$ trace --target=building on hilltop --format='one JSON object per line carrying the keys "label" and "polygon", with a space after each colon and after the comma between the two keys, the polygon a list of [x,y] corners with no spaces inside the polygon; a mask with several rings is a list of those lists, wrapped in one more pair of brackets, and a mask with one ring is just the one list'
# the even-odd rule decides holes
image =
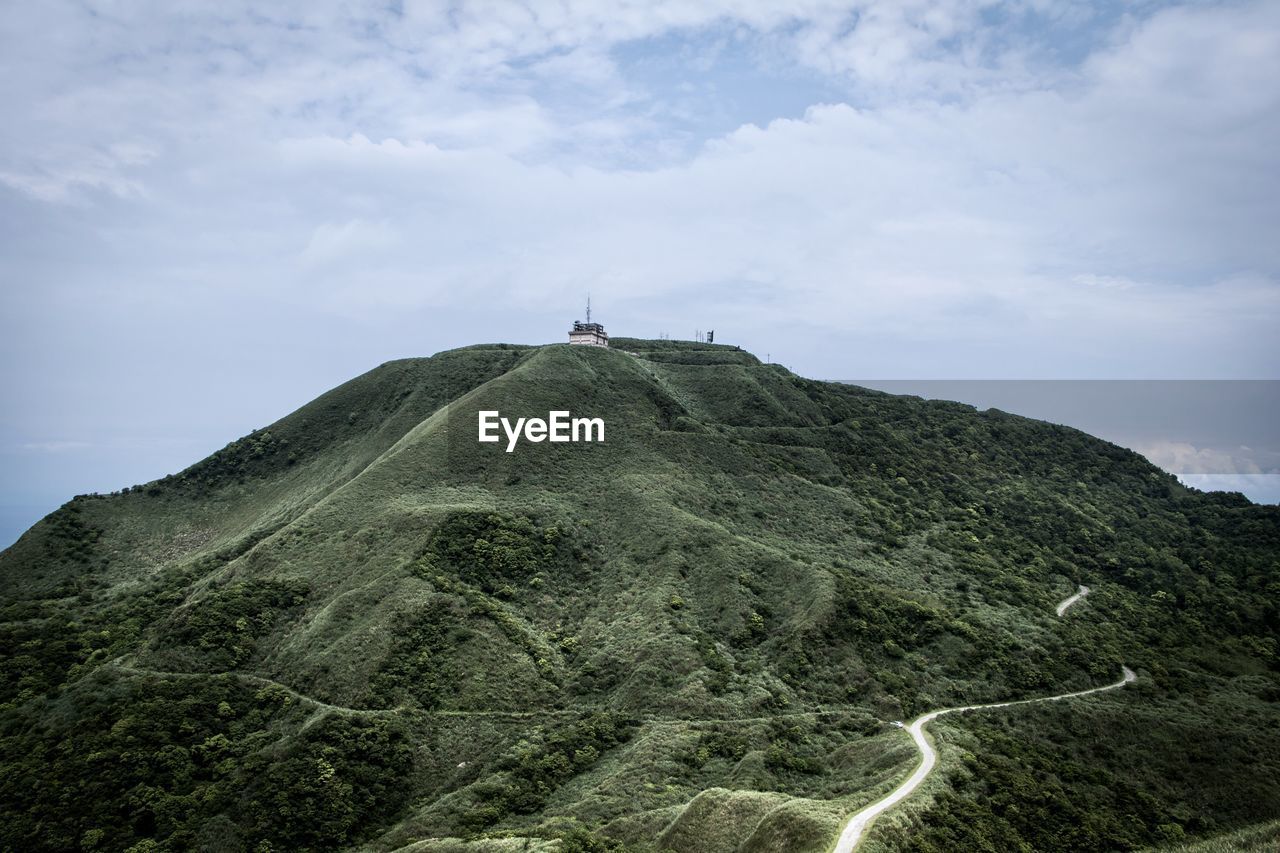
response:
{"label": "building on hilltop", "polygon": [[602,324],[591,322],[591,315],[590,298],[588,297],[586,313],[586,321],[575,321],[569,333],[569,344],[609,347],[608,336]]}
{"label": "building on hilltop", "polygon": [[572,328],[569,332],[569,343],[573,344],[609,347],[608,336],[602,324],[589,322],[574,321]]}

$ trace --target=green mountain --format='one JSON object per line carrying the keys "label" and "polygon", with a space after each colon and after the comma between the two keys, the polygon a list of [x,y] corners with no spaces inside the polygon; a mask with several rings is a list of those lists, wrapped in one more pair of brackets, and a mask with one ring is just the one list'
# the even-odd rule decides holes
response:
{"label": "green mountain", "polygon": [[[1274,830],[1248,828],[1280,817],[1280,509],[1186,488],[1136,454],[1068,428],[965,406],[804,379],[731,347],[615,338],[614,348],[481,346],[385,364],[175,475],[112,495],[79,496],[43,520],[0,556],[0,624],[5,652],[0,710],[0,847],[6,850],[755,851],[830,849],[846,817],[894,788],[919,762],[910,740],[892,723],[934,708],[1041,696],[1108,684],[1126,664],[1141,676],[1133,686],[1077,699],[944,717],[931,726],[941,763],[923,788],[875,824],[860,850],[1109,850],[1178,845],[1229,833],[1274,840]],[[479,443],[476,418],[487,409],[512,419],[562,410],[605,421],[604,442]],[[1083,583],[1093,592],[1060,618],[1053,607]]]}

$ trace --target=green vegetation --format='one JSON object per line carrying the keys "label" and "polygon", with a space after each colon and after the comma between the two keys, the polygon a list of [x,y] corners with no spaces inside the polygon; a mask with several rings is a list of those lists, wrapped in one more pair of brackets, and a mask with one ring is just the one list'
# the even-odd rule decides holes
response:
{"label": "green vegetation", "polygon": [[466,583],[481,587],[485,592],[510,597],[515,595],[513,584],[526,584],[540,573],[554,571],[559,567],[572,565],[573,557],[566,538],[557,527],[538,527],[531,519],[490,512],[463,511],[450,514],[436,527],[428,541],[426,551],[417,568],[420,575],[429,579],[439,573],[450,573]]}
{"label": "green vegetation", "polygon": [[273,628],[281,615],[296,607],[306,598],[306,583],[255,580],[211,588],[190,606],[179,609],[159,626],[155,646],[164,651],[155,658],[172,669],[193,668],[214,672],[232,670],[243,666],[251,660],[258,641]]}
{"label": "green vegetation", "polygon": [[1163,853],[1264,853],[1275,850],[1280,844],[1280,821],[1274,821],[1193,843],[1174,845],[1160,848]]}
{"label": "green vegetation", "polygon": [[259,754],[246,763],[247,778],[251,780],[239,802],[253,837],[266,838],[275,849],[294,850],[340,848],[367,835],[389,814],[398,813],[410,794],[401,781],[413,771],[413,751],[404,727],[393,721],[330,716],[300,734],[285,755],[270,758]]}
{"label": "green vegetation", "polygon": [[[949,717],[934,726],[942,763],[929,788],[874,826],[866,850],[1177,849],[1205,838],[1248,838],[1280,818],[1280,510],[1185,488],[1135,454],[1070,429],[999,413],[806,380],[732,347],[615,338],[615,348],[478,346],[380,366],[178,474],[109,496],[77,496],[0,556],[0,850],[392,850],[415,842],[432,851],[823,851],[848,816],[912,770],[917,755],[892,721],[935,707],[1035,696],[1107,683],[1125,662],[1143,675],[1138,685],[1083,700]],[[478,409],[526,416],[563,408],[607,421],[606,443],[522,445],[513,453],[474,441]],[[1061,620],[1052,607],[1082,581],[1095,591]]]}
{"label": "green vegetation", "polygon": [[[76,684],[56,706],[45,708],[40,729],[27,730],[11,715],[0,730],[0,756],[6,771],[0,779],[0,796],[6,811],[0,830],[0,846],[15,850],[187,850],[209,845],[225,849],[290,849],[335,849],[377,824],[403,804],[407,793],[399,781],[411,771],[412,756],[404,734],[394,723],[331,716],[300,732],[299,708],[279,691],[249,689],[228,680],[184,681],[107,677],[99,673]],[[281,734],[293,734],[284,750],[274,747]]]}
{"label": "green vegetation", "polygon": [[[571,778],[596,764],[602,754],[627,739],[633,726],[628,721],[613,714],[596,712],[563,729],[553,732],[540,744],[521,744],[496,767],[505,773],[505,782],[477,786],[473,789],[482,804],[467,812],[462,819],[463,826],[474,831],[489,827],[510,814],[530,814],[542,809],[553,792]],[[580,844],[588,841],[578,832],[574,842]]]}
{"label": "green vegetation", "polygon": [[455,664],[448,655],[449,650],[462,644],[468,631],[460,614],[455,611],[455,606],[446,600],[436,600],[397,630],[393,646],[370,679],[370,696],[365,703],[371,707],[388,707],[401,703],[406,696],[411,696],[424,708],[435,708],[453,685],[466,676],[463,668]]}
{"label": "green vegetation", "polygon": [[[1016,716],[976,716],[962,726],[967,752],[940,804],[923,816],[923,825],[897,839],[902,849],[917,851],[990,850],[1053,850],[1110,851],[1164,844],[1257,820],[1258,809],[1240,798],[1236,786],[1240,767],[1259,763],[1271,775],[1280,765],[1280,728],[1263,704],[1240,697],[1224,702],[1228,691],[1219,689],[1209,704],[1171,700],[1131,708],[1081,709],[1055,703],[1029,708]],[[1249,773],[1253,795],[1271,803],[1280,802],[1280,776]]]}

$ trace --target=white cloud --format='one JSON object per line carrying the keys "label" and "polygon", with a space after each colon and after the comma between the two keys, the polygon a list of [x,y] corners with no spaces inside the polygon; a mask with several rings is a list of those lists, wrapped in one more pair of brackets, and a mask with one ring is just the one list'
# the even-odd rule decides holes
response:
{"label": "white cloud", "polygon": [[1122,289],[1130,289],[1140,286],[1138,282],[1123,276],[1099,275],[1088,273],[1084,273],[1072,276],[1071,281],[1086,287]]}
{"label": "white cloud", "polygon": [[310,269],[343,261],[365,258],[395,248],[401,241],[401,236],[397,229],[388,222],[371,222],[356,218],[339,224],[323,223],[315,228],[308,243],[299,256],[304,266]]}
{"label": "white cloud", "polygon": [[115,142],[99,148],[63,143],[51,145],[48,149],[34,153],[24,162],[11,163],[0,170],[0,182],[44,202],[77,203],[86,201],[81,194],[85,192],[105,192],[125,198],[143,198],[147,195],[144,186],[136,176],[140,169],[156,157],[156,151],[146,145],[132,142]]}
{"label": "white cloud", "polygon": [[[796,368],[819,375],[1126,376],[1260,375],[1274,365],[1280,249],[1271,233],[1280,217],[1279,95],[1280,7],[1261,2],[1135,9],[1111,23],[1094,6],[1026,4],[990,9],[984,2],[673,2],[592,3],[406,4],[402,14],[376,3],[317,3],[298,8],[194,4],[101,7],[92,21],[74,7],[43,3],[0,21],[0,91],[11,116],[0,133],[0,180],[38,202],[40,236],[57,249],[14,248],[5,291],[30,336],[88,305],[75,335],[112,337],[100,318],[113,317],[134,337],[188,321],[181,306],[251,299],[265,324],[306,309],[376,321],[390,312],[575,307],[586,288],[644,335],[697,312],[713,313],[725,334],[787,356]],[[698,123],[700,103],[723,107],[756,94],[736,90],[735,64],[766,66],[775,77],[816,83],[808,109],[776,109],[778,118],[711,133]],[[669,64],[653,80],[631,77],[616,55],[621,45]],[[1079,61],[1053,59],[1057,28],[1082,41]]]}
{"label": "white cloud", "polygon": [[1133,447],[1153,463],[1166,470],[1179,475],[1245,475],[1280,474],[1280,469],[1263,471],[1253,450],[1245,446],[1229,449],[1198,447],[1188,442],[1163,440],[1147,442]]}
{"label": "white cloud", "polygon": [[1232,491],[1244,493],[1253,503],[1268,504],[1280,504],[1280,475],[1274,474],[1247,475],[1219,474],[1181,474],[1178,478],[1185,484],[1204,491]]}

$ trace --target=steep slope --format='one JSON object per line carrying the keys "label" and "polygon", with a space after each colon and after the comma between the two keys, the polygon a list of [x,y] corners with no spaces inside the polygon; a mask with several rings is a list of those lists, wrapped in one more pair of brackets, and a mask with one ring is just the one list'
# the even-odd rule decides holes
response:
{"label": "steep slope", "polygon": [[141,571],[201,553],[237,554],[290,521],[325,494],[363,470],[413,426],[467,390],[510,369],[529,348],[502,346],[469,348],[442,353],[430,359],[414,359],[387,363],[329,392],[284,419],[237,441],[184,471],[151,484],[129,487],[109,501],[79,499],[35,526],[7,552],[8,563],[38,566],[37,572],[0,572],[0,595],[23,597],[84,585],[87,565],[99,580],[135,579]]}
{"label": "steep slope", "polygon": [[[5,662],[0,843],[15,849],[260,849],[522,849],[823,850],[836,839],[842,819],[912,771],[914,748],[889,722],[934,707],[996,702],[1103,685],[1126,663],[1144,675],[1141,688],[1087,698],[1081,708],[1021,709],[1002,720],[938,722],[941,771],[928,796],[867,838],[886,849],[991,843],[1086,849],[1148,844],[1280,816],[1277,655],[1280,513],[1230,495],[1193,493],[1134,454],[1073,430],[994,412],[805,380],[731,347],[615,339],[615,348],[482,346],[382,366],[179,474],[116,496],[82,496],[43,521],[0,557]],[[477,412],[529,417],[560,409],[605,420],[604,443],[478,443]],[[1048,837],[1038,792],[1050,787],[1093,815],[1081,835]],[[1223,715],[1203,742],[1230,746],[1202,764],[1174,746],[1212,710]],[[999,812],[982,805],[985,785],[1001,774],[1022,774]],[[1053,606],[1083,582],[1092,592],[1060,621]],[[1159,750],[1153,771],[1134,771],[1132,750]]]}

